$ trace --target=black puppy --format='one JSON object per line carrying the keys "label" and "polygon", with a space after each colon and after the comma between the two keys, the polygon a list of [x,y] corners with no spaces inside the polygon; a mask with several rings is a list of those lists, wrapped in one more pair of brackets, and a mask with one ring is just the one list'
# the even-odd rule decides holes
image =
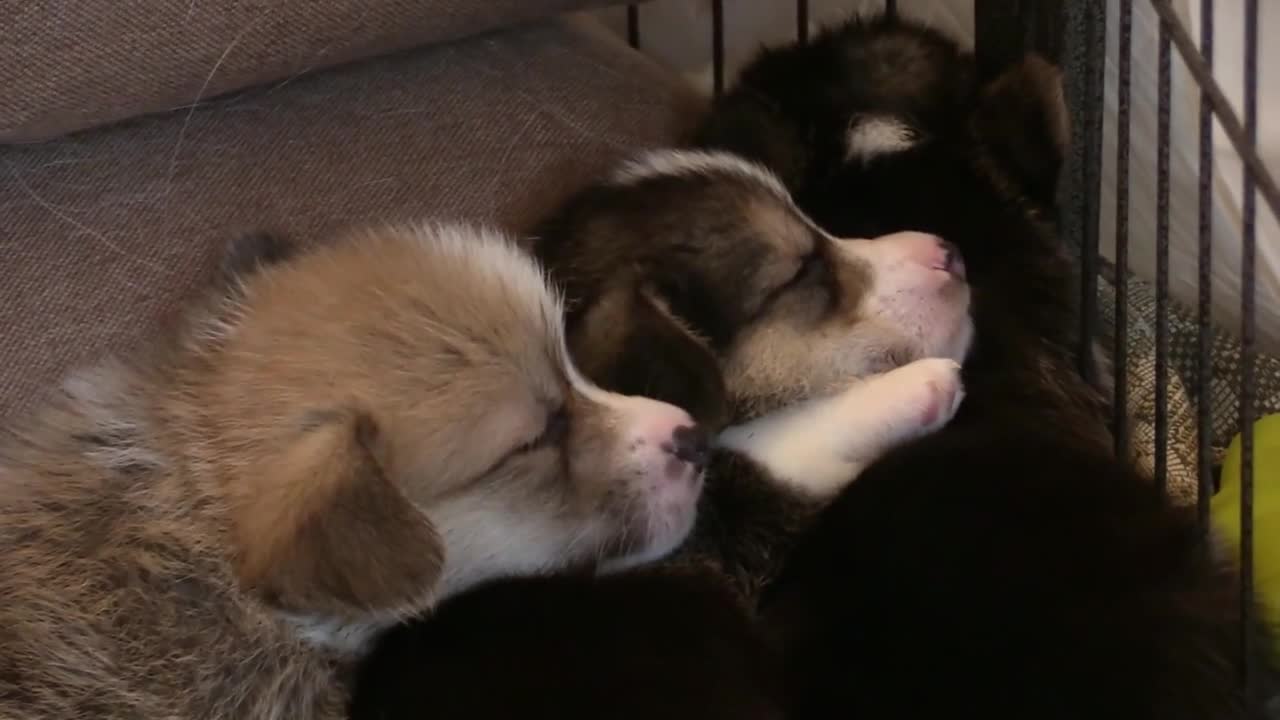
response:
{"label": "black puppy", "polygon": [[606,718],[613,720],[732,718],[736,720],[780,720],[784,717],[781,666],[727,582],[703,572],[646,571],[600,578],[587,576],[513,580],[482,588],[455,602],[446,602],[429,621],[415,623],[388,635],[360,671],[351,717],[370,720],[507,720],[513,718]]}
{"label": "black puppy", "polygon": [[[1112,456],[1104,395],[1075,372],[1078,319],[1073,265],[1048,223],[1067,130],[1060,82],[1053,68],[1033,56],[980,87],[971,59],[946,38],[920,27],[873,19],[825,32],[809,46],[767,53],[750,67],[701,131],[700,142],[748,156],[775,168],[814,219],[837,236],[870,236],[905,228],[937,233],[961,247],[973,286],[977,341],[964,373],[969,397],[952,425],[884,457],[845,491],[798,548],[763,602],[763,618],[782,643],[792,717],[1215,718],[1263,715],[1242,695],[1238,573],[1203,537],[1193,514],[1169,506],[1149,481]],[[1252,660],[1268,694],[1275,664],[1261,639]]]}

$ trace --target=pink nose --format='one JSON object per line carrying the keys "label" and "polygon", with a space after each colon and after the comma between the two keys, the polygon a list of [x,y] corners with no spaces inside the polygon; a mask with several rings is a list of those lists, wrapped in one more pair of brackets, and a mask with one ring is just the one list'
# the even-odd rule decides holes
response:
{"label": "pink nose", "polygon": [[963,281],[966,276],[965,264],[957,247],[952,243],[936,235],[918,232],[901,232],[888,237],[899,244],[912,259],[932,269],[944,271]]}
{"label": "pink nose", "polygon": [[951,242],[944,239],[938,238],[939,243],[942,251],[942,256],[941,264],[939,268],[948,272],[958,279],[962,280],[966,279],[966,270],[963,258],[958,248]]}

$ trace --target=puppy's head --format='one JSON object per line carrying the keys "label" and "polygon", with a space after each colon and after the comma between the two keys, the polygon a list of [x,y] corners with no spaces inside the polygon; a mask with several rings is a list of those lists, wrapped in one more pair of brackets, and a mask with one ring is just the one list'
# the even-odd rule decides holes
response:
{"label": "puppy's head", "polygon": [[800,201],[810,185],[839,170],[845,163],[861,163],[915,146],[924,141],[952,135],[956,117],[963,115],[977,93],[976,72],[971,55],[936,30],[886,17],[860,17],[826,29],[802,45],[767,49],[743,69],[734,87],[718,101],[695,137],[699,146],[733,151],[773,169]]}
{"label": "puppy's head", "polygon": [[856,19],[823,32],[809,44],[768,50],[744,69],[739,82],[715,107],[699,132],[699,144],[753,158],[781,175],[800,206],[824,228],[836,235],[870,237],[908,229],[935,233],[959,245],[977,287],[990,259],[1004,263],[1010,246],[1037,244],[1033,237],[1044,232],[1031,221],[1051,214],[1069,131],[1059,72],[1045,61],[1031,55],[985,84],[980,82],[973,56],[936,30],[894,18]]}
{"label": "puppy's head", "polygon": [[182,388],[196,421],[198,460],[218,472],[232,501],[240,577],[283,609],[313,619],[359,622],[387,621],[489,577],[540,572],[570,565],[627,565],[666,553],[685,537],[693,521],[705,449],[700,432],[685,411],[656,401],[604,392],[581,377],[567,357],[562,331],[562,310],[534,263],[495,233],[461,227],[385,229],[301,253],[281,252],[277,242],[262,243],[263,253],[237,248],[228,300],[191,335],[202,359]]}
{"label": "puppy's head", "polygon": [[907,232],[876,239],[832,237],[810,221],[772,174],[731,154],[660,150],[641,157],[577,199],[541,234],[540,251],[571,297],[570,330],[573,354],[585,371],[606,386],[679,402],[712,425],[838,389],[852,380],[927,356],[964,357],[971,334],[963,259],[948,242],[931,235]]}

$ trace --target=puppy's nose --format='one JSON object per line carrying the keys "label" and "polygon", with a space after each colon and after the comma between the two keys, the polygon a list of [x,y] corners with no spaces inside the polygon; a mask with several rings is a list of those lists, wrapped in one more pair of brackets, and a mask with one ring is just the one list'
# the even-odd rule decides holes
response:
{"label": "puppy's nose", "polygon": [[710,442],[708,433],[697,425],[685,425],[676,428],[673,432],[671,446],[664,445],[664,449],[677,458],[699,469],[704,468],[708,462],[710,455]]}
{"label": "puppy's nose", "polygon": [[953,243],[947,240],[939,238],[937,240],[942,252],[942,265],[941,269],[945,270],[958,279],[962,280],[966,279],[966,270],[963,258],[957,246]]}

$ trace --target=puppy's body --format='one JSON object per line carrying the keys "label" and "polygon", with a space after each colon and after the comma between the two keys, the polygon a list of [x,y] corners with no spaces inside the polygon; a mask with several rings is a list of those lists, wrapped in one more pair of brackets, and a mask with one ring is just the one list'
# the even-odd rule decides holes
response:
{"label": "puppy's body", "polygon": [[756,627],[752,615],[725,581],[699,567],[696,571],[646,570],[605,577],[564,577],[509,581],[485,587],[444,604],[433,619],[391,633],[362,671],[353,712],[354,718],[436,718],[478,720],[511,720],[515,718],[607,718],[619,720],[734,718],[740,720],[782,720],[781,668]]}
{"label": "puppy's body", "polygon": [[374,632],[489,577],[600,563],[626,565],[669,551],[691,527],[700,483],[690,417],[672,406],[603,392],[583,380],[568,362],[561,334],[560,308],[534,265],[495,234],[458,227],[383,230],[296,256],[271,243],[232,252],[229,282],[151,353],[127,362],[113,361],[68,379],[52,403],[0,446],[0,718],[338,718],[345,714],[346,672]]}
{"label": "puppy's body", "polygon": [[[802,541],[762,604],[785,659],[788,702],[794,717],[1181,718],[1259,717],[1261,704],[1242,695],[1238,573],[1204,539],[1194,517],[1159,498],[1152,482],[1112,455],[1106,400],[1075,369],[1078,321],[1074,265],[1048,225],[1066,131],[1060,87],[1054,70],[1034,57],[980,86],[970,60],[936,32],[876,19],[833,29],[806,47],[765,53],[703,129],[701,140],[777,166],[815,220],[837,234],[872,234],[912,228],[937,233],[960,245],[973,285],[977,341],[964,371],[968,396],[955,421],[940,431],[889,453],[843,493]],[[1266,695],[1274,665],[1260,639],[1251,660]]]}
{"label": "puppy's body", "polygon": [[7,441],[2,460],[0,543],[0,716],[8,718],[244,717],[271,718],[289,707],[301,717],[339,717],[343,695],[333,680],[337,653],[306,645],[266,605],[241,591],[228,549],[232,543],[229,501],[205,479],[189,471],[191,461],[171,451],[181,442],[164,416],[147,406],[157,402],[146,375],[116,367],[67,385],[65,396],[19,439]]}

